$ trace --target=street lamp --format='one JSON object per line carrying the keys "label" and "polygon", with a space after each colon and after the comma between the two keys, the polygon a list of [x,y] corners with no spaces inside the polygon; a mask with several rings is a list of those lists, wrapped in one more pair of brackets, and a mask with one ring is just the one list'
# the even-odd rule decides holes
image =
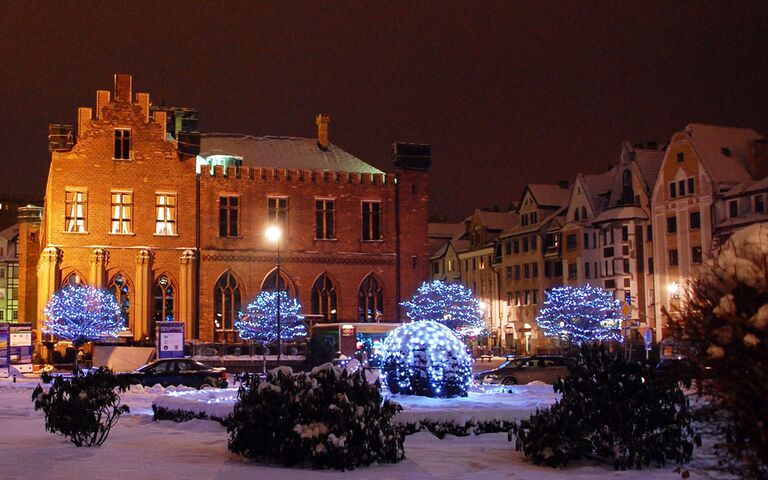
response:
{"label": "street lamp", "polygon": [[282,344],[281,337],[280,301],[280,254],[279,243],[282,235],[282,231],[280,227],[276,225],[271,225],[266,229],[265,234],[266,237],[270,242],[274,242],[276,247],[276,278],[275,283],[277,299],[276,302],[276,315],[277,351],[277,365],[279,366],[281,355]]}

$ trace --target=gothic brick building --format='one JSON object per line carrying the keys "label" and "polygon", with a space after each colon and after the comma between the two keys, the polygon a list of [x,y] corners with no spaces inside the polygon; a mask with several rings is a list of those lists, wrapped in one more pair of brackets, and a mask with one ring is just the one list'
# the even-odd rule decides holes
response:
{"label": "gothic brick building", "polygon": [[69,282],[108,288],[115,293],[130,331],[137,340],[153,336],[156,322],[170,319],[185,322],[188,336],[205,340],[235,340],[234,318],[261,290],[274,288],[276,281],[276,245],[264,239],[267,225],[278,224],[283,231],[280,248],[280,284],[319,321],[329,323],[398,322],[400,301],[410,296],[428,275],[427,186],[430,150],[428,145],[394,144],[392,174],[381,171],[328,142],[328,116],[317,116],[318,138],[254,137],[244,135],[180,133],[173,110],[150,108],[149,94],[132,94],[132,77],[116,74],[114,92],[97,91],[96,111],[79,108],[77,129],[60,126],[50,138],[52,154],[40,235],[28,235],[21,250],[40,253],[37,268],[37,298],[34,318],[22,319],[40,324],[44,306],[53,293]]}

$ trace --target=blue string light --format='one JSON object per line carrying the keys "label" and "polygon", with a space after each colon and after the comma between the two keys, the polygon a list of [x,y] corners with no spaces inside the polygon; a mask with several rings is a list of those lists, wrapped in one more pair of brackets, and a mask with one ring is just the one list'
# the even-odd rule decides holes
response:
{"label": "blue string light", "polygon": [[546,336],[557,337],[568,340],[577,345],[589,342],[600,341],[615,341],[622,342],[621,325],[624,318],[619,300],[615,300],[610,292],[598,287],[587,285],[580,287],[563,286],[554,288],[547,292],[543,306],[536,317],[536,321]]}
{"label": "blue string light", "polygon": [[440,323],[432,321],[419,321],[405,324],[391,331],[384,340],[381,350],[384,376],[389,390],[394,393],[421,395],[433,397],[443,397],[466,396],[471,382],[471,359],[462,341],[451,329]]}
{"label": "blue string light", "polygon": [[119,332],[127,327],[122,321],[120,308],[111,292],[89,286],[69,285],[54,294],[44,310],[46,317],[43,327],[43,332],[64,339],[71,341],[76,345],[81,345],[89,341],[100,340],[116,337]]}
{"label": "blue string light", "polygon": [[[262,291],[253,302],[248,305],[244,311],[239,313],[235,323],[239,336],[246,340],[253,340],[264,345],[277,341],[277,292],[271,291]],[[281,340],[290,340],[300,337],[306,336],[306,328],[303,322],[304,318],[300,313],[301,307],[297,300],[291,299],[285,291],[280,291],[280,304]]]}
{"label": "blue string light", "polygon": [[442,281],[436,280],[429,282],[424,282],[410,301],[401,303],[410,319],[416,321],[428,320],[438,322],[446,326],[455,332],[461,337],[473,336],[487,334],[486,325],[481,315],[482,310],[479,302],[470,289],[458,283],[446,283]]}

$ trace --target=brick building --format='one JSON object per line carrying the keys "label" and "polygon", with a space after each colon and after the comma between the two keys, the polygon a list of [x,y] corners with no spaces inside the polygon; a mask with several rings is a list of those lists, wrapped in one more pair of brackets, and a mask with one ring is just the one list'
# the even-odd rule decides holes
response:
{"label": "brick building", "polygon": [[52,155],[38,245],[28,245],[29,252],[39,248],[36,316],[26,321],[40,322],[46,300],[65,283],[89,284],[114,291],[134,339],[152,338],[156,322],[171,319],[187,324],[187,336],[205,340],[236,340],[234,321],[238,311],[265,289],[275,288],[276,245],[265,240],[265,228],[273,223],[281,226],[280,255],[280,284],[322,323],[398,322],[400,301],[410,296],[428,275],[427,204],[427,171],[431,162],[428,145],[394,144],[392,155],[395,171],[386,174],[332,144],[328,136],[329,116],[317,116],[318,138],[254,137],[244,135],[180,133],[182,122],[168,120],[173,110],[150,108],[149,94],[132,94],[132,77],[116,74],[114,92],[97,91],[96,111],[79,108],[76,138],[74,129],[59,125],[50,140]]}

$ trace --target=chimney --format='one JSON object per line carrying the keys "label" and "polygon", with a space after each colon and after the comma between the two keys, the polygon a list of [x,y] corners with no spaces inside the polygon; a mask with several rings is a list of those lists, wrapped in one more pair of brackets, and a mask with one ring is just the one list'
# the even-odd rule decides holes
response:
{"label": "chimney", "polygon": [[329,146],[328,126],[330,122],[330,115],[318,114],[316,118],[316,122],[318,129],[318,137],[317,141],[319,146],[322,150],[327,150]]}
{"label": "chimney", "polygon": [[92,119],[92,109],[85,107],[80,107],[78,110],[78,125],[77,134],[78,138],[83,136],[89,124]]}
{"label": "chimney", "polygon": [[400,168],[412,170],[428,171],[431,165],[431,145],[427,144],[417,144],[396,142],[392,144],[392,154],[393,162],[396,168]]}
{"label": "chimney", "polygon": [[144,116],[144,121],[148,123],[150,119],[150,97],[148,93],[136,93],[136,103],[139,104],[142,109]]}
{"label": "chimney", "polygon": [[96,116],[99,120],[103,118],[103,109],[110,101],[110,92],[106,90],[97,90],[96,111]]}
{"label": "chimney", "polygon": [[748,165],[748,169],[754,180],[758,181],[768,177],[768,141],[762,139],[751,141],[749,146]]}
{"label": "chimney", "polygon": [[559,180],[557,183],[558,186],[562,189],[568,189],[569,187],[569,181],[567,180]]}
{"label": "chimney", "polygon": [[115,102],[131,102],[132,96],[132,76],[127,74],[115,74],[114,78],[114,82]]}

